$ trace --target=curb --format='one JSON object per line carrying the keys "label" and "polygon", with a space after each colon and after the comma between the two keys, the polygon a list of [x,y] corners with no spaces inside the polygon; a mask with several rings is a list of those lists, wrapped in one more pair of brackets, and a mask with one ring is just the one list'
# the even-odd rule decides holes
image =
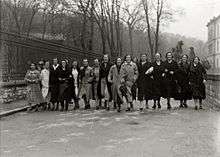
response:
{"label": "curb", "polygon": [[[8,111],[7,111],[0,113],[0,119],[7,116],[20,112],[24,111],[28,111],[26,110],[30,107],[29,106],[25,106],[25,107],[18,108]],[[37,105],[33,105],[32,107],[36,106]]]}
{"label": "curb", "polygon": [[29,108],[29,106],[25,106],[25,107],[15,109],[8,111],[0,113],[0,119],[7,116],[20,112],[25,111]]}

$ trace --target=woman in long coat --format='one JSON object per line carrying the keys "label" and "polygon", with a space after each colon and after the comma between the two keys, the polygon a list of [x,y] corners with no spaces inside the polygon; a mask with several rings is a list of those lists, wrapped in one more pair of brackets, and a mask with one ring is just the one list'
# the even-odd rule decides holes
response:
{"label": "woman in long coat", "polygon": [[44,101],[43,105],[44,109],[45,111],[47,107],[47,105],[49,105],[50,96],[49,87],[49,74],[50,76],[49,68],[50,64],[49,61],[47,61],[44,63],[44,67],[42,71],[41,72],[41,83],[42,89],[41,87],[42,94]]}
{"label": "woman in long coat", "polygon": [[122,86],[124,86],[126,90],[126,91],[125,95],[126,93],[127,106],[127,110],[125,111],[131,111],[129,110],[133,109],[132,96],[131,89],[133,85],[136,81],[138,77],[138,70],[137,65],[133,62],[131,60],[131,56],[129,55],[126,56],[126,60],[122,65],[120,70],[120,74],[121,82]]}
{"label": "woman in long coat", "polygon": [[70,70],[67,66],[66,61],[62,61],[62,63],[59,73],[59,77],[58,77],[60,85],[59,86],[59,101],[61,104],[61,111],[66,110],[67,112],[69,104],[71,98],[71,94],[69,89],[70,85],[70,80],[72,77]]}
{"label": "woman in long coat", "polygon": [[196,111],[198,108],[198,99],[199,101],[199,106],[201,110],[202,108],[202,100],[206,98],[206,94],[205,87],[206,80],[207,78],[206,71],[202,65],[201,66],[199,57],[195,57],[192,64],[191,64],[190,68],[189,81],[192,88],[192,96],[194,100],[195,106]]}
{"label": "woman in long coat", "polygon": [[[140,111],[142,111],[145,106],[148,110],[148,100],[150,100],[152,99],[152,95],[153,83],[152,74],[147,72],[151,67],[151,63],[147,61],[147,57],[146,54],[142,54],[141,57],[140,63],[138,65],[138,71],[139,73],[137,81],[138,95],[138,99],[140,102]],[[146,100],[146,104],[143,103],[145,103],[144,100]]]}
{"label": "woman in long coat", "polygon": [[153,92],[154,104],[152,108],[155,109],[156,109],[156,104],[160,110],[161,107],[160,100],[162,96],[163,88],[163,80],[162,76],[164,72],[164,68],[160,53],[156,53],[155,56],[155,60],[152,64],[153,70],[153,81],[154,79],[153,84]]}
{"label": "woman in long coat", "polygon": [[177,73],[177,82],[179,89],[178,88],[178,93],[176,99],[176,100],[180,100],[180,107],[185,107],[185,108],[189,107],[187,105],[187,100],[191,99],[191,89],[189,83],[189,76],[190,64],[188,62],[188,57],[187,55],[183,55],[180,62],[178,66],[179,67]]}
{"label": "woman in long coat", "polygon": [[177,62],[173,60],[173,56],[171,52],[168,52],[166,55],[166,60],[163,65],[164,65],[164,75],[163,73],[164,79],[164,83],[165,89],[163,93],[164,93],[163,96],[165,98],[167,98],[167,109],[171,109],[170,99],[173,98],[175,98],[177,93],[176,75],[177,69],[178,71],[178,66]]}
{"label": "woman in long coat", "polygon": [[71,77],[69,85],[69,91],[70,89],[69,93],[71,93],[71,99],[75,100],[74,101],[75,107],[74,105],[74,110],[79,109],[79,95],[78,97],[79,84],[80,70],[79,70],[80,68],[78,67],[78,63],[77,61],[73,61],[72,64],[71,71],[70,71],[72,76]]}
{"label": "woman in long coat", "polygon": [[28,103],[30,106],[30,110],[32,109],[32,105],[37,105],[39,106],[42,102],[43,104],[43,99],[40,87],[40,73],[37,69],[36,71],[36,65],[33,63],[31,63],[30,68],[30,70],[28,70],[25,76],[25,80],[27,83],[27,99]]}
{"label": "woman in long coat", "polygon": [[116,63],[116,64],[112,66],[109,72],[108,79],[109,82],[112,83],[112,94],[114,105],[114,109],[118,108],[117,109],[117,111],[120,112],[121,110],[121,105],[123,101],[120,90],[120,71],[122,62],[121,58],[117,58]]}

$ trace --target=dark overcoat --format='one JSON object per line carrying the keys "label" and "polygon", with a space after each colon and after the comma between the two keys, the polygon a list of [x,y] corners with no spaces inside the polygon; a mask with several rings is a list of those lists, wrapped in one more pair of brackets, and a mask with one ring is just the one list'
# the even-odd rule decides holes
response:
{"label": "dark overcoat", "polygon": [[59,65],[56,69],[51,66],[50,69],[49,84],[49,88],[51,95],[50,103],[51,102],[53,103],[58,102],[59,90],[59,78],[58,80],[60,67]]}
{"label": "dark overcoat", "polygon": [[153,80],[152,73],[150,74],[145,74],[146,72],[152,65],[151,63],[147,61],[147,62],[143,64],[141,63],[138,64],[138,69],[139,75],[137,80],[138,96],[138,100],[142,101],[144,97],[147,100],[149,100],[153,98],[152,95],[153,97]]}
{"label": "dark overcoat", "polygon": [[[164,74],[165,72],[163,83],[164,86],[163,95],[164,98],[175,98],[177,95],[177,81],[176,74],[178,70],[178,65],[176,61],[172,60],[173,61],[169,63],[167,60],[163,63],[164,69]],[[173,75],[172,73],[173,71]]]}
{"label": "dark overcoat", "polygon": [[161,60],[160,64],[159,64],[155,62],[154,61],[152,65],[154,69],[153,70],[153,95],[154,99],[159,99],[162,95],[164,89],[163,80],[163,76],[162,76],[164,72],[164,66],[162,61]]}
{"label": "dark overcoat", "polygon": [[192,64],[190,67],[189,81],[192,89],[192,97],[195,99],[205,99],[206,97],[205,85],[202,81],[207,79],[206,71],[202,65],[200,64],[196,65]]}
{"label": "dark overcoat", "polygon": [[179,63],[177,72],[176,77],[177,75],[178,92],[178,93],[175,99],[178,100],[186,100],[191,99],[192,95],[191,87],[190,87],[189,83],[189,79],[190,65],[188,63],[182,64],[184,63]]}
{"label": "dark overcoat", "polygon": [[66,69],[60,68],[59,73],[59,101],[64,101],[62,100],[70,101],[70,100],[72,96],[72,90],[69,89],[73,89],[71,87],[72,83],[70,82],[72,79],[72,75],[69,68],[64,68]]}

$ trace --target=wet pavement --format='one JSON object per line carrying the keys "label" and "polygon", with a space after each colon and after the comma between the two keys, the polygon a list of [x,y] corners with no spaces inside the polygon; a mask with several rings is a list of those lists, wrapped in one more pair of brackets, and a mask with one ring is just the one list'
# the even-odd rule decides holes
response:
{"label": "wet pavement", "polygon": [[49,112],[21,113],[1,119],[0,122],[1,131],[0,148],[0,157],[47,157],[51,156],[56,157],[141,157],[220,157],[220,111],[216,109],[212,109],[206,105],[204,110],[195,111],[192,105],[187,109],[174,109],[168,112],[163,105],[162,110],[148,110],[143,113],[137,111],[129,113],[118,113],[114,111],[80,111],[58,112]]}

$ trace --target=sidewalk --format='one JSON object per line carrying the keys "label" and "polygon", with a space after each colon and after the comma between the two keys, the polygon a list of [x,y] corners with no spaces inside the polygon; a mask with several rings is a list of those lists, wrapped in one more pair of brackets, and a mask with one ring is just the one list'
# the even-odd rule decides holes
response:
{"label": "sidewalk", "polygon": [[17,101],[9,103],[0,103],[0,113],[5,112],[19,108],[21,108],[27,106],[27,104],[26,100],[20,100],[18,101]]}

